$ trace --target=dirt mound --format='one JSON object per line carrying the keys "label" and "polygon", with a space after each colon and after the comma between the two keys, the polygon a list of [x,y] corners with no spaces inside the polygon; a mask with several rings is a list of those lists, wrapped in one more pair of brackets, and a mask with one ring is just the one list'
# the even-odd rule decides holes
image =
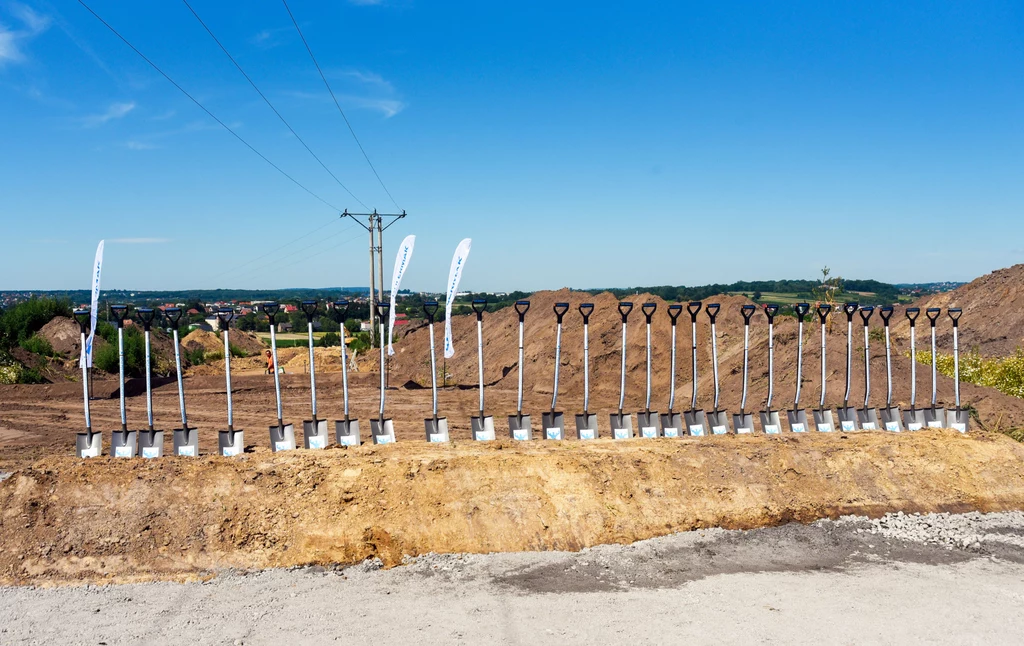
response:
{"label": "dirt mound", "polygon": [[200,329],[196,329],[184,336],[180,341],[183,348],[192,351],[201,348],[206,352],[210,353],[219,351],[223,353],[223,341],[214,333]]}
{"label": "dirt mound", "polygon": [[261,354],[270,346],[266,345],[259,336],[251,332],[232,330],[229,336],[230,343],[242,350],[251,356]]}
{"label": "dirt mound", "polygon": [[77,358],[81,352],[80,333],[80,327],[74,320],[61,316],[56,316],[39,330],[37,334],[48,341],[55,352],[69,358]]}
{"label": "dirt mound", "polygon": [[407,554],[575,549],[606,543],[623,543],[700,527],[752,528],[854,513],[875,516],[891,511],[992,511],[1024,508],[1024,447],[1004,437],[934,430],[900,435],[877,433],[691,438],[682,440],[612,441],[512,444],[507,441],[445,445],[414,443],[280,454],[262,448],[237,459],[214,457],[144,460],[46,458],[0,482],[0,584],[196,578],[227,568],[257,568],[311,564],[351,563],[375,556],[394,566]]}

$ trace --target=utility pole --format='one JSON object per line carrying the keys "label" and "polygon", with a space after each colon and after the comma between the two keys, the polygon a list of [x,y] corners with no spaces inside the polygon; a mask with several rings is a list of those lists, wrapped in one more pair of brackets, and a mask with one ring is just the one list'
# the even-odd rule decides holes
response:
{"label": "utility pole", "polygon": [[[383,232],[396,221],[407,216],[405,210],[397,214],[381,214],[375,210],[371,213],[349,213],[346,209],[340,217],[350,217],[367,231],[369,235],[370,267],[370,311],[371,339],[379,329],[373,300],[383,301],[385,280],[383,270]],[[383,218],[392,218],[388,225],[383,225]],[[368,225],[359,220],[362,217],[367,217]],[[383,338],[378,341],[383,344]],[[376,242],[374,234],[376,228]]]}

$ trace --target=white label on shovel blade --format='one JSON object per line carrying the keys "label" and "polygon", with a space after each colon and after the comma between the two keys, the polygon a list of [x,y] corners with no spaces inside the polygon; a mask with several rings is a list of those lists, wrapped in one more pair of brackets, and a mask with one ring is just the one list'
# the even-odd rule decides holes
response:
{"label": "white label on shovel blade", "polygon": [[766,434],[779,434],[780,430],[778,425],[770,424],[765,426],[765,430]]}
{"label": "white label on shovel blade", "polygon": [[885,425],[887,431],[894,432],[899,432],[900,430],[898,422],[887,422]]}
{"label": "white label on shovel blade", "polygon": [[822,423],[817,425],[818,432],[832,432],[832,426],[826,423]]}
{"label": "white label on shovel blade", "polygon": [[392,435],[376,435],[375,438],[376,444],[388,444],[393,442]]}
{"label": "white label on shovel blade", "polygon": [[478,441],[491,441],[495,440],[495,434],[493,430],[488,430],[486,431],[477,431],[475,434],[475,439]]}
{"label": "white label on shovel blade", "polygon": [[159,451],[158,447],[142,447],[142,457],[149,459],[155,458],[159,456]]}
{"label": "white label on shovel blade", "polygon": [[555,427],[551,428],[546,428],[546,436],[548,440],[562,440],[562,429]]}
{"label": "white label on shovel blade", "polygon": [[120,446],[115,448],[115,457],[122,458],[131,458],[133,454],[132,446]]}
{"label": "white label on shovel blade", "polygon": [[669,438],[675,438],[679,437],[679,429],[672,427],[667,427],[663,429],[663,433],[664,437]]}
{"label": "white label on shovel blade", "polygon": [[852,421],[841,421],[841,431],[852,431],[856,430],[855,427],[855,423]]}
{"label": "white label on shovel blade", "polygon": [[699,425],[690,425],[689,430],[691,436],[704,436],[704,426],[697,424]]}
{"label": "white label on shovel blade", "polygon": [[233,457],[239,455],[241,449],[234,446],[225,446],[222,451],[222,455],[226,457]]}
{"label": "white label on shovel blade", "polygon": [[951,425],[953,429],[958,431],[962,433],[966,433],[966,424],[954,423]]}
{"label": "white label on shovel blade", "polygon": [[320,436],[314,436],[309,438],[309,449],[323,449],[326,445],[326,441],[324,437]]}
{"label": "white label on shovel blade", "polygon": [[797,433],[802,433],[806,431],[805,424],[797,422],[792,424],[791,428],[792,432]]}
{"label": "white label on shovel blade", "polygon": [[738,427],[736,430],[737,434],[751,434],[753,430],[752,428],[746,427]]}
{"label": "white label on shovel blade", "polygon": [[181,456],[195,457],[195,447],[191,445],[186,445],[178,447],[178,455]]}
{"label": "white label on shovel blade", "polygon": [[356,436],[352,434],[348,435],[343,435],[339,436],[339,444],[345,446],[358,446],[358,440]]}
{"label": "white label on shovel blade", "polygon": [[275,451],[284,451],[289,450],[292,448],[289,441],[276,441],[274,445]]}
{"label": "white label on shovel blade", "polygon": [[626,428],[617,428],[613,429],[613,439],[629,439],[631,436],[630,430]]}
{"label": "white label on shovel blade", "polygon": [[444,433],[433,433],[429,435],[429,441],[432,443],[438,443],[447,441],[447,435]]}
{"label": "white label on shovel blade", "polygon": [[593,429],[587,428],[582,428],[579,432],[579,438],[582,440],[591,440],[595,439],[595,434]]}
{"label": "white label on shovel blade", "polygon": [[82,451],[82,457],[86,458],[99,457],[99,448],[90,448]]}
{"label": "white label on shovel blade", "polygon": [[727,433],[727,427],[723,425],[719,425],[711,427],[713,434],[718,435]]}
{"label": "white label on shovel blade", "polygon": [[912,422],[907,425],[907,429],[910,431],[918,431],[922,429],[922,424]]}
{"label": "white label on shovel blade", "polygon": [[877,430],[877,425],[873,422],[866,422],[862,424],[862,429],[865,430]]}
{"label": "white label on shovel blade", "polygon": [[642,437],[647,438],[657,438],[657,427],[651,426],[646,426],[641,428]]}
{"label": "white label on shovel blade", "polygon": [[528,438],[528,429],[513,429],[513,439],[520,441],[526,441]]}
{"label": "white label on shovel blade", "polygon": [[941,421],[929,421],[926,425],[930,428],[942,428],[942,425],[943,426]]}

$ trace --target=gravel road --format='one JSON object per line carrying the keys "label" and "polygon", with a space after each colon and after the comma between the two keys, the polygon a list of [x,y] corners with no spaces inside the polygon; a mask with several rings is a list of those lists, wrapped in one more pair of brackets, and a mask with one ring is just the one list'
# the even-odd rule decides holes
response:
{"label": "gravel road", "polygon": [[246,573],[225,572],[207,583],[69,587],[53,589],[0,588],[0,644],[316,644],[332,642],[351,644],[674,644],[700,641],[733,644],[766,643],[990,644],[1021,643],[1024,633],[1024,512],[989,514],[890,515],[874,520],[853,517],[750,531],[709,530],[683,533],[624,546],[604,546],[575,553],[526,553],[479,555],[427,555],[388,571],[371,562],[343,569],[307,568]]}

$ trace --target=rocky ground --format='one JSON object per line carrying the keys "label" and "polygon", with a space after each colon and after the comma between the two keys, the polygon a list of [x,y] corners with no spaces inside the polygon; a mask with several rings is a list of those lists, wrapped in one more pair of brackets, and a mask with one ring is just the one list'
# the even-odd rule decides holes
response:
{"label": "rocky ground", "polygon": [[600,546],[573,553],[559,552],[471,555],[425,555],[384,571],[376,560],[345,568],[318,567],[268,570],[249,574],[226,572],[204,582],[37,588],[0,588],[0,644],[257,644],[388,643],[445,644],[668,644],[710,641],[729,644],[774,643],[982,644],[1019,643],[1024,633],[1024,617],[1018,611],[1024,592],[1024,513],[985,514],[888,515],[875,520],[859,517],[746,531],[711,529],[681,533],[622,546]]}

